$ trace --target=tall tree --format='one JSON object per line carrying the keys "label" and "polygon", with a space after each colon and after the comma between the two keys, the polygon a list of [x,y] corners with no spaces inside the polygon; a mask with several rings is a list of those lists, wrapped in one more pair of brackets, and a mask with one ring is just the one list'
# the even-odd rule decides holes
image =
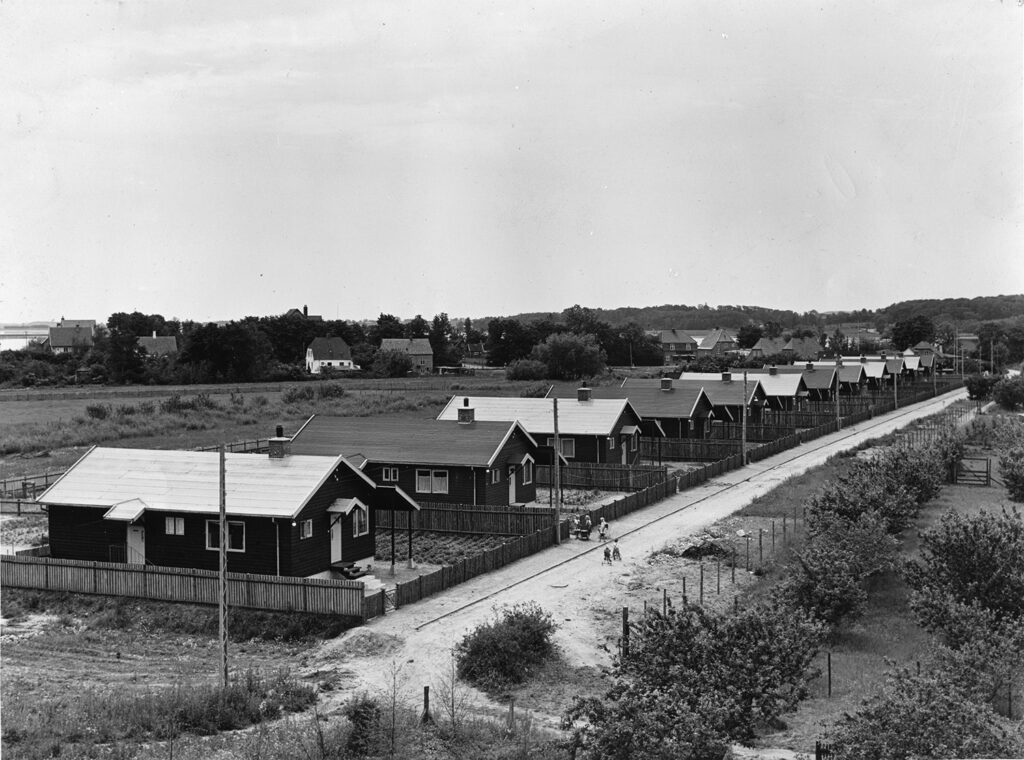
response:
{"label": "tall tree", "polygon": [[536,345],[531,353],[531,358],[544,363],[548,369],[548,377],[566,380],[574,380],[600,374],[604,369],[605,355],[593,335],[577,335],[569,333],[557,333],[550,336],[543,342]]}
{"label": "tall tree", "polygon": [[390,314],[381,313],[378,318],[375,326],[372,328],[369,336],[370,342],[379,347],[383,339],[406,337],[404,324],[398,318]]}
{"label": "tall tree", "polygon": [[430,327],[426,320],[418,313],[406,326],[405,333],[405,337],[410,338],[420,338],[427,337],[429,332]]}
{"label": "tall tree", "polygon": [[931,319],[923,315],[920,315],[898,322],[893,325],[892,336],[894,346],[901,351],[922,341],[931,341],[935,339],[936,329]]}

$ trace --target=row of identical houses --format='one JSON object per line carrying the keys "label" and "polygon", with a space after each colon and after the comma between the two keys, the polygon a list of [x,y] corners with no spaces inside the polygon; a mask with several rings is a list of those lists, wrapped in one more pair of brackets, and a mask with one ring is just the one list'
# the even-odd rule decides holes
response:
{"label": "row of identical houses", "polygon": [[[935,360],[926,354],[849,358],[725,373],[683,373],[677,377],[626,380],[622,385],[553,390],[544,398],[453,396],[435,419],[312,416],[289,438],[279,428],[267,454],[226,454],[224,471],[228,564],[231,571],[297,576],[329,576],[373,557],[377,515],[382,511],[408,511],[444,505],[522,506],[537,501],[538,466],[579,462],[595,465],[635,466],[640,463],[641,439],[700,439],[712,437],[713,426],[746,421],[757,425],[765,412],[793,410],[841,396],[853,396],[934,372]],[[38,498],[48,512],[51,557],[216,569],[219,549],[220,459],[218,452],[138,450],[94,447]],[[557,426],[560,451],[554,453]]]}

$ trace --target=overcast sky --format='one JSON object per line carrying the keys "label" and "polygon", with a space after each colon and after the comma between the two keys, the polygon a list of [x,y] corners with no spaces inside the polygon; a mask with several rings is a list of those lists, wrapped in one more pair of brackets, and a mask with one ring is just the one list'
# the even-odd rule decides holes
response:
{"label": "overcast sky", "polygon": [[1024,176],[1022,90],[1024,10],[1011,0],[911,0],[810,3],[790,0],[668,0],[664,2],[470,2],[451,0],[343,2],[5,0],[0,12],[0,322],[106,316],[132,310],[201,321],[280,313],[295,305],[330,318],[373,319],[380,313],[467,316],[668,303],[753,304],[800,310],[876,308],[904,299],[1024,293]]}

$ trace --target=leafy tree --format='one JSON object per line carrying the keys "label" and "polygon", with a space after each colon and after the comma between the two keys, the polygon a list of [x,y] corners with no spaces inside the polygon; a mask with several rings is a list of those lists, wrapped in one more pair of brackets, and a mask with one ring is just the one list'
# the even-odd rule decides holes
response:
{"label": "leafy tree", "polygon": [[454,647],[458,676],[488,691],[498,691],[523,681],[555,651],[552,638],[557,626],[552,615],[532,601],[502,608],[493,621],[481,624],[461,639]]}
{"label": "leafy tree", "polygon": [[905,320],[896,322],[892,331],[892,339],[895,347],[901,351],[922,341],[933,341],[937,332],[931,319],[922,315],[918,315]]}
{"label": "leafy tree", "polygon": [[373,362],[373,374],[378,377],[405,377],[413,370],[412,360],[409,355],[402,351],[390,350],[377,350]]}
{"label": "leafy tree", "polygon": [[486,336],[480,331],[474,328],[471,318],[466,317],[463,324],[463,332],[466,343],[480,343],[484,341]]}
{"label": "leafy tree", "polygon": [[434,356],[435,364],[441,366],[458,366],[462,360],[463,352],[460,348],[461,342],[457,344],[453,339],[455,336],[454,329],[446,313],[442,312],[433,317],[428,336]]}
{"label": "leafy tree", "polygon": [[853,519],[845,519],[832,513],[819,514],[809,525],[811,531],[805,545],[794,553],[795,561],[777,592],[785,602],[806,612],[827,625],[835,627],[844,619],[858,618],[863,612],[867,601],[866,582],[868,578],[894,565],[898,543],[887,532],[885,523],[874,511],[861,514]]}
{"label": "leafy tree", "polygon": [[390,314],[381,313],[378,318],[375,326],[371,329],[370,342],[379,347],[383,339],[390,338],[399,338],[406,337],[405,325],[395,316]]}
{"label": "leafy tree", "polygon": [[1002,379],[997,381],[992,388],[992,397],[1002,408],[1012,411],[1024,406],[1024,375],[1019,375],[1015,377]]}
{"label": "leafy tree", "polygon": [[739,348],[747,349],[751,348],[760,340],[764,333],[763,329],[759,326],[748,324],[740,327],[736,334],[736,341]]}
{"label": "leafy tree", "polygon": [[497,318],[490,320],[488,327],[488,334],[486,346],[488,353],[488,364],[492,366],[505,366],[515,360],[524,358],[528,356],[536,342],[533,338],[533,334],[522,325],[518,320],[510,318]]}
{"label": "leafy tree", "polygon": [[968,398],[972,400],[983,400],[989,398],[995,385],[999,382],[999,378],[994,376],[974,374],[966,376],[964,381],[968,394]]}
{"label": "leafy tree", "polygon": [[419,313],[405,326],[405,337],[410,338],[420,338],[427,337],[431,327]]}
{"label": "leafy tree", "polygon": [[769,320],[764,323],[763,329],[765,337],[772,339],[779,338],[782,334],[784,329],[783,325],[776,321]]}
{"label": "leafy tree", "polygon": [[547,365],[542,362],[528,359],[523,359],[515,361],[508,365],[506,372],[506,378],[509,380],[541,380],[547,378]]}
{"label": "leafy tree", "polygon": [[966,516],[951,510],[944,515],[938,525],[921,534],[921,559],[908,564],[905,572],[907,581],[912,589],[911,606],[923,626],[931,631],[946,634],[952,645],[958,646],[964,636],[957,619],[965,614],[964,608],[971,608],[990,617],[992,630],[1005,625],[1024,627],[1024,521],[1018,511],[1005,509],[999,514],[987,512]]}
{"label": "leafy tree", "polygon": [[531,353],[531,359],[544,363],[548,369],[548,376],[555,379],[574,380],[599,374],[604,370],[605,354],[599,347],[595,338],[590,335],[578,335],[563,333],[557,333],[549,336],[543,343],[536,345]]}
{"label": "leafy tree", "polygon": [[243,382],[257,380],[265,376],[273,359],[271,346],[266,336],[255,324],[231,322],[221,328],[212,323],[200,326],[190,325],[186,331],[179,357],[179,364],[190,382]]}
{"label": "leafy tree", "polygon": [[986,698],[992,685],[977,673],[964,668],[948,669],[939,665],[916,673],[907,668],[900,668],[888,674],[880,694],[865,701],[855,714],[842,716],[830,737],[838,759],[845,760],[905,760],[910,758],[997,757],[1014,757],[1021,748],[1019,742],[1009,735]]}
{"label": "leafy tree", "polygon": [[760,604],[728,616],[715,614],[691,604],[664,617],[655,610],[641,619],[632,638],[630,656],[617,661],[613,673],[615,681],[603,699],[576,699],[564,717],[562,726],[574,728],[574,742],[586,758],[720,758],[731,741],[750,741],[757,726],[771,722],[794,707],[804,696],[813,673],[810,666],[823,630],[797,610]]}

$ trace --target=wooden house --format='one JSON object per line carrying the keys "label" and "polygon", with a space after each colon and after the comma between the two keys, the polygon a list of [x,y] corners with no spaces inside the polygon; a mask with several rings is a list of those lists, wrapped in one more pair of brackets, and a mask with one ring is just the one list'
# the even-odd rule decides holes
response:
{"label": "wooden house", "polygon": [[695,357],[699,341],[687,332],[682,330],[672,329],[657,331],[657,336],[663,355],[663,364],[676,364]]}
{"label": "wooden house", "polygon": [[[761,412],[767,402],[765,392],[757,376],[748,375],[745,384],[742,372],[704,373],[684,373],[679,376],[678,384],[682,387],[702,387],[713,405],[714,418],[715,422],[741,422],[744,406],[747,410],[747,421],[756,424],[761,421]],[[656,381],[630,379],[626,385],[649,384]],[[746,397],[744,397],[744,386],[746,386]]]}
{"label": "wooden house", "polygon": [[534,467],[538,457],[538,447],[534,438],[517,421],[477,421],[472,407],[459,406],[457,421],[376,417],[355,418],[313,415],[292,438],[293,451],[299,454],[342,455],[378,483],[396,485],[421,503],[453,503],[473,505],[507,505],[536,501]]}
{"label": "wooden house", "polygon": [[779,373],[778,368],[773,366],[763,370],[753,370],[748,372],[748,379],[755,376],[764,390],[766,403],[764,408],[779,411],[794,411],[800,408],[808,398],[809,394],[804,378],[803,372],[795,373]]}
{"label": "wooden house", "polygon": [[[219,564],[220,454],[216,452],[92,448],[36,500],[48,511],[50,555],[57,558],[217,570]],[[229,572],[309,576],[374,557],[376,509],[413,510],[419,506],[397,487],[379,485],[342,457],[290,455],[288,438],[271,438],[271,455],[225,454],[225,497],[227,520],[227,560]]]}
{"label": "wooden house", "polygon": [[[701,387],[680,387],[670,378],[661,378],[659,387],[621,386],[603,386],[591,388],[594,399],[626,399],[642,417],[641,430],[644,437],[657,437],[701,439],[707,437],[712,417],[712,403]],[[569,391],[559,391],[556,397],[570,399],[576,396]]]}
{"label": "wooden house", "polygon": [[[834,398],[838,384],[838,374],[836,365],[819,366],[812,362],[780,366],[774,368],[778,374],[798,374],[802,376],[807,393],[808,400],[812,402],[828,401]],[[766,367],[762,371],[770,371],[771,367]]]}
{"label": "wooden house", "polygon": [[[626,399],[593,399],[591,388],[578,389],[576,400],[562,400],[558,405],[558,427],[562,457],[570,461],[597,463],[638,464],[640,457],[639,442],[642,418]],[[457,420],[461,409],[468,406],[474,410],[475,419],[481,421],[518,421],[541,446],[554,447],[554,398],[538,398],[474,396],[470,397],[454,396],[438,415],[437,420]]]}
{"label": "wooden house", "polygon": [[763,358],[783,355],[783,352],[789,341],[782,338],[773,338],[761,337],[754,345],[751,349],[749,356],[752,358]]}
{"label": "wooden house", "polygon": [[137,339],[137,343],[142,350],[148,357],[155,358],[176,354],[178,349],[176,336],[158,336],[154,330],[151,336],[142,336]]}

